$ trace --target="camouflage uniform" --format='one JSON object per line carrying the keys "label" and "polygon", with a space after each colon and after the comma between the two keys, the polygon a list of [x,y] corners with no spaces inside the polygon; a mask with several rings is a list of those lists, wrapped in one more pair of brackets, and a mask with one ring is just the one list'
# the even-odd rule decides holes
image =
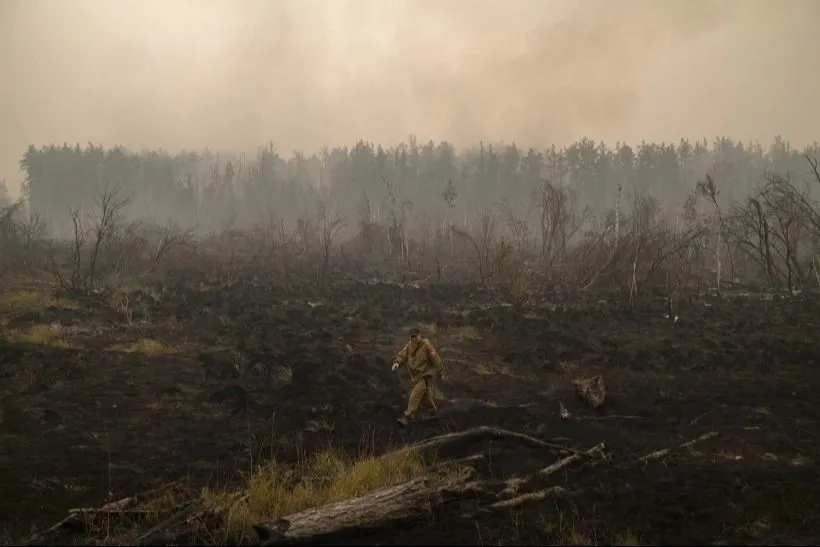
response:
{"label": "camouflage uniform", "polygon": [[410,370],[412,386],[404,415],[398,420],[400,424],[406,425],[415,418],[422,400],[425,396],[430,403],[435,414],[437,410],[434,395],[435,391],[434,380],[443,373],[443,363],[435,348],[429,340],[420,336],[418,329],[411,329],[410,333],[411,339],[398,354],[393,365],[394,371],[400,366],[407,365]]}

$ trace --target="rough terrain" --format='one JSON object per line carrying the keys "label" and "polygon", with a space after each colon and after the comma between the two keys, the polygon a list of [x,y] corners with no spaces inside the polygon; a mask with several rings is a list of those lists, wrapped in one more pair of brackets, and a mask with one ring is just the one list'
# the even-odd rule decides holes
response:
{"label": "rough terrain", "polygon": [[[126,312],[101,302],[46,299],[47,288],[5,287],[0,362],[1,421],[0,430],[0,522],[10,543],[56,522],[72,507],[94,506],[180,480],[197,487],[231,484],[271,453],[286,461],[330,443],[352,454],[366,443],[378,452],[443,433],[483,425],[497,426],[581,450],[604,442],[609,461],[598,465],[581,465],[550,476],[571,494],[472,519],[460,518],[468,503],[435,511],[423,522],[332,538],[335,543],[386,545],[459,544],[815,544],[820,541],[820,498],[817,459],[820,452],[820,421],[816,404],[820,378],[819,298],[814,295],[780,297],[736,296],[695,300],[681,307],[678,321],[667,320],[663,303],[646,302],[634,313],[619,303],[593,297],[563,301],[548,293],[527,309],[506,304],[475,287],[401,285],[343,281],[327,296],[288,294],[257,282],[211,287],[204,279],[168,279],[135,292]],[[420,325],[446,359],[447,377],[442,383],[441,417],[401,430],[394,424],[406,401],[408,378],[390,371],[391,360],[414,325]],[[530,473],[553,462],[556,457],[508,440],[476,444],[449,458],[482,451],[488,458],[484,475],[501,478]],[[601,410],[589,410],[574,394],[572,378],[601,373],[607,379],[609,403]],[[681,449],[677,446],[711,432],[719,435]],[[670,454],[639,462],[640,457],[667,447]],[[571,413],[566,420],[559,415],[561,403]]]}

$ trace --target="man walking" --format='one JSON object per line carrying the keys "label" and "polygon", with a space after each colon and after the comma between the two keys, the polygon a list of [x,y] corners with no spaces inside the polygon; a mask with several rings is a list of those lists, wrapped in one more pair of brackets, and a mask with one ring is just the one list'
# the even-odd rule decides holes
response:
{"label": "man walking", "polygon": [[403,415],[398,419],[398,423],[403,426],[407,426],[410,422],[414,420],[423,398],[427,398],[433,408],[433,413],[437,414],[437,408],[434,398],[434,380],[443,374],[443,363],[435,348],[429,340],[421,336],[418,328],[411,328],[410,333],[410,340],[399,352],[392,366],[392,370],[396,371],[400,366],[407,365],[410,370],[412,387],[409,395],[407,407]]}

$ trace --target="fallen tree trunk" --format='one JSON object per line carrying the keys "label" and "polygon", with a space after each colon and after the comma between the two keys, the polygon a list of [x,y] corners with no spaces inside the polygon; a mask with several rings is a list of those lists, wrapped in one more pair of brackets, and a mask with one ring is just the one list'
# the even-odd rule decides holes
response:
{"label": "fallen tree trunk", "polygon": [[505,509],[517,507],[529,502],[536,502],[544,500],[551,496],[555,496],[562,495],[567,493],[567,489],[560,486],[553,486],[533,492],[524,494],[511,498],[499,501],[482,508],[477,512],[469,516],[474,517],[481,513],[488,513],[494,510]]}
{"label": "fallen tree trunk", "polygon": [[668,455],[675,449],[682,449],[691,447],[698,443],[713,439],[719,436],[719,432],[712,431],[680,444],[676,447],[672,448],[664,448],[645,455],[637,459],[635,463],[644,463],[650,460],[658,459]]}
{"label": "fallen tree trunk", "polygon": [[517,507],[526,503],[542,501],[550,497],[568,494],[568,490],[560,486],[551,486],[534,492],[519,494],[521,486],[528,485],[533,479],[548,477],[585,458],[605,458],[603,451],[606,445],[602,442],[585,451],[570,455],[559,460],[540,470],[533,476],[525,478],[515,478],[505,481],[505,487],[497,496],[505,498],[480,508],[476,511],[463,514],[461,518],[474,518],[479,515],[489,513],[495,510]]}
{"label": "fallen tree trunk", "polygon": [[603,451],[605,447],[605,443],[599,443],[599,444],[583,452],[579,452],[566,457],[540,470],[537,474],[543,477],[551,475],[565,468],[582,459],[582,458],[603,457]]}
{"label": "fallen tree trunk", "polygon": [[527,435],[513,431],[489,426],[480,426],[468,430],[440,435],[403,448],[399,452],[414,450],[419,452],[461,442],[496,439],[504,439],[516,441],[528,446],[541,449],[551,449],[574,454],[581,454],[580,451],[561,445],[549,442]]}
{"label": "fallen tree trunk", "polygon": [[[69,529],[82,523],[85,509],[74,509],[69,512],[68,516],[58,522],[47,529],[37,533],[32,536],[26,541],[21,543],[24,545],[33,545],[44,542],[48,536],[63,529]],[[106,504],[97,510],[100,512],[114,512],[121,511],[133,506],[136,502],[136,497],[129,496],[125,498],[112,502]]]}
{"label": "fallen tree trunk", "polygon": [[475,475],[471,467],[463,467],[454,471],[415,479],[396,486],[383,488],[355,498],[305,510],[268,523],[257,524],[253,527],[263,545],[273,545],[283,542],[313,538],[343,531],[349,529],[378,527],[388,522],[422,517],[429,512],[430,506],[460,499],[479,490],[478,483],[468,481]]}

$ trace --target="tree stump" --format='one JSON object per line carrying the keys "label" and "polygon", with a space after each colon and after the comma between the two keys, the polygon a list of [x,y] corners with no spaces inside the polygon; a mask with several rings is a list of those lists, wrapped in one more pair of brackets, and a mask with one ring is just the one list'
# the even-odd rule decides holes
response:
{"label": "tree stump", "polygon": [[603,376],[599,374],[595,376],[587,378],[582,378],[574,380],[576,395],[587,405],[593,409],[597,409],[601,407],[605,404],[607,396],[607,388]]}

